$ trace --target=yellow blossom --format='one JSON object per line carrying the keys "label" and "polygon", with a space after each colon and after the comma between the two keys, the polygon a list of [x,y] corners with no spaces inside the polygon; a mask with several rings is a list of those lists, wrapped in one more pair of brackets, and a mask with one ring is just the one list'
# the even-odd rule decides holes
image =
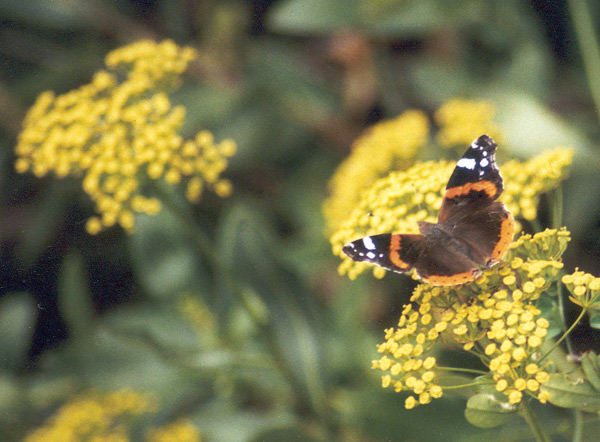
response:
{"label": "yellow blossom", "polygon": [[349,212],[357,205],[362,191],[372,185],[375,181],[388,173],[392,170],[405,169],[411,164],[419,148],[425,145],[429,137],[429,123],[424,113],[416,110],[408,110],[395,119],[380,122],[369,129],[353,143],[352,153],[340,166],[328,185],[330,197],[324,203],[323,210],[329,229],[333,232],[347,216]]}
{"label": "yellow blossom", "polygon": [[437,138],[440,144],[445,147],[458,146],[462,149],[464,145],[468,145],[475,139],[482,134],[487,134],[497,141],[502,139],[499,129],[493,121],[495,110],[492,102],[457,99],[453,99],[441,106],[435,113],[435,120],[440,126]]}
{"label": "yellow blossom", "polygon": [[219,177],[227,166],[227,158],[235,153],[235,144],[229,139],[216,144],[208,131],[202,131],[192,140],[184,141],[178,133],[184,123],[185,109],[181,106],[172,106],[165,91],[178,85],[181,75],[195,56],[193,48],[180,48],[169,40],[160,43],[144,40],[115,50],[108,54],[105,61],[108,70],[98,72],[89,84],[57,97],[51,92],[42,93],[27,114],[15,151],[18,156],[14,166],[19,173],[31,172],[39,178],[52,172],[59,178],[73,176],[81,179],[83,189],[95,203],[99,216],[91,217],[86,224],[87,233],[96,234],[103,229],[117,224],[130,233],[135,229],[135,213],[154,215],[160,211],[160,204],[157,199],[141,195],[147,180],[162,180],[169,185],[187,182],[187,196],[193,203],[199,200],[203,186],[212,189],[220,196],[228,196],[231,192],[231,183]]}
{"label": "yellow blossom", "polygon": [[527,220],[536,219],[540,196],[550,190],[557,188],[559,184],[567,178],[569,169],[573,158],[573,150],[565,148],[558,148],[553,150],[546,151],[535,157],[523,162],[512,160],[502,165],[501,170],[504,179],[505,189],[501,198],[515,217],[519,216]]}
{"label": "yellow blossom", "polygon": [[24,442],[81,442],[95,440],[104,440],[129,442],[128,431],[131,427],[131,418],[146,413],[156,411],[154,401],[150,396],[127,390],[123,390],[103,394],[92,392],[88,392],[74,398],[64,405],[47,420],[45,424],[25,437]]}
{"label": "yellow blossom", "polygon": [[198,430],[192,423],[185,419],[181,419],[168,425],[150,430],[147,436],[147,442],[200,442],[201,440],[200,432]]}
{"label": "yellow blossom", "polygon": [[590,274],[576,270],[573,274],[563,275],[562,282],[573,295],[569,298],[572,302],[580,306],[585,309],[598,308],[600,305],[600,278],[597,278]]}

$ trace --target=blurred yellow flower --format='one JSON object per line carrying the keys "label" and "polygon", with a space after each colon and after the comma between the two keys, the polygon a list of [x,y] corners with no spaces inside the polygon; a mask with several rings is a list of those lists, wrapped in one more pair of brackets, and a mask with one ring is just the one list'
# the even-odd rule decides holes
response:
{"label": "blurred yellow flower", "polygon": [[26,436],[23,442],[130,442],[128,432],[131,427],[131,418],[146,413],[155,411],[156,407],[153,399],[147,395],[128,390],[122,390],[104,394],[88,392],[76,397],[63,406],[41,427]]}
{"label": "blurred yellow flower", "polygon": [[493,119],[495,112],[494,106],[491,102],[459,99],[452,99],[441,106],[435,113],[434,118],[440,127],[437,135],[437,139],[441,146],[446,147],[458,146],[461,150],[482,134],[486,134],[498,142],[502,143],[502,136],[498,127],[493,123]]}
{"label": "blurred yellow flower", "polygon": [[351,154],[337,169],[328,186],[330,195],[324,204],[323,209],[326,221],[330,230],[337,228],[342,221],[346,219],[358,202],[362,191],[391,170],[407,168],[411,164],[419,149],[427,143],[429,136],[429,123],[425,114],[415,110],[408,110],[395,119],[380,122],[371,127],[360,137],[354,142]]}
{"label": "blurred yellow flower", "polygon": [[531,221],[537,217],[537,210],[541,195],[558,187],[560,183],[567,178],[573,157],[573,150],[566,148],[559,148],[547,151],[524,162],[514,160],[507,162],[500,168],[504,179],[505,189],[501,199],[507,206],[514,216],[518,216],[526,220]]}
{"label": "blurred yellow flower", "polygon": [[149,442],[201,442],[201,436],[199,431],[192,423],[185,419],[181,419],[177,421],[165,426],[154,429],[148,432],[146,440]]}
{"label": "blurred yellow flower", "polygon": [[220,197],[231,194],[231,183],[219,177],[227,166],[227,158],[235,153],[236,145],[229,139],[216,144],[208,131],[200,131],[193,140],[184,140],[178,133],[183,123],[185,109],[181,106],[172,106],[165,91],[177,85],[182,74],[196,54],[192,48],[181,48],[168,40],[161,43],[146,41],[137,42],[109,53],[104,61],[109,70],[97,72],[90,83],[58,97],[51,92],[42,93],[27,114],[16,148],[17,159],[14,167],[19,173],[30,172],[41,178],[52,171],[59,178],[74,176],[82,179],[82,187],[94,202],[100,216],[90,218],[86,226],[88,233],[93,234],[116,224],[130,232],[135,228],[135,213],[156,214],[162,209],[158,199],[144,195],[145,185],[151,180],[162,180],[168,184],[186,183],[186,197],[193,202],[199,201],[204,186],[213,189]]}

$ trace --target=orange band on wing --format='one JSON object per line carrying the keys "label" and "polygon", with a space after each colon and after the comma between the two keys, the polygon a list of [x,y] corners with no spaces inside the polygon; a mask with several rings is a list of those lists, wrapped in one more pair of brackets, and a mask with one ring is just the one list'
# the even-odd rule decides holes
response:
{"label": "orange band on wing", "polygon": [[500,260],[505,253],[508,249],[513,239],[514,231],[514,220],[512,215],[507,211],[507,216],[502,222],[500,232],[500,237],[498,242],[493,250],[491,255],[491,259],[496,260]]}
{"label": "orange band on wing", "polygon": [[424,281],[433,285],[444,286],[451,286],[455,285],[462,284],[473,281],[480,275],[480,271],[475,270],[471,271],[462,273],[448,276],[432,275],[425,277],[419,275]]}
{"label": "orange band on wing", "polygon": [[498,192],[498,186],[490,181],[479,181],[477,182],[464,184],[464,185],[451,188],[446,190],[445,198],[451,199],[457,196],[467,195],[470,191],[484,191],[490,198],[494,198]]}
{"label": "orange band on wing", "polygon": [[389,258],[392,263],[397,267],[402,270],[408,270],[411,266],[400,258],[399,252],[401,248],[401,235],[395,234],[391,236],[390,245],[390,250]]}

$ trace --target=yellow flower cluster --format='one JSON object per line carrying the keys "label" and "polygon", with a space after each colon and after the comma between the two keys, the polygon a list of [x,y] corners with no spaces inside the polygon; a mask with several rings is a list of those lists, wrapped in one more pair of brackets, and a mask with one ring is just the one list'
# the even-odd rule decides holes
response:
{"label": "yellow flower cluster", "polygon": [[199,201],[204,186],[212,188],[220,197],[231,194],[231,183],[219,177],[227,165],[227,158],[235,153],[236,144],[228,139],[216,145],[211,134],[204,130],[190,140],[184,140],[178,133],[183,123],[185,109],[181,106],[172,106],[165,90],[175,85],[188,64],[196,56],[192,48],[180,48],[171,41],[160,43],[142,41],[111,52],[106,57],[107,70],[96,73],[91,83],[58,97],[51,92],[41,94],[26,116],[16,149],[17,159],[14,167],[20,174],[29,171],[41,178],[52,171],[59,178],[74,176],[82,179],[84,191],[93,199],[100,216],[89,218],[86,226],[88,233],[93,234],[116,224],[131,232],[135,225],[135,213],[156,214],[161,210],[161,202],[157,198],[144,196],[143,192],[150,180],[162,180],[170,185],[186,182],[186,197],[193,202]]}
{"label": "yellow flower cluster", "polygon": [[133,417],[146,413],[155,411],[156,406],[153,399],[146,395],[127,390],[123,390],[103,394],[92,392],[87,393],[75,398],[60,408],[44,425],[31,433],[25,438],[23,442],[85,442],[89,441],[102,442],[129,442],[128,431],[130,427],[129,423]]}
{"label": "yellow flower cluster", "polygon": [[594,277],[593,275],[576,270],[573,274],[564,275],[562,279],[563,283],[572,294],[569,298],[573,303],[580,306],[584,309],[596,309],[600,307],[600,278]]}
{"label": "yellow flower cluster", "polygon": [[147,442],[201,442],[201,437],[200,433],[198,430],[192,423],[185,419],[181,419],[166,426],[154,429],[148,432],[147,437]]}
{"label": "yellow flower cluster", "polygon": [[417,310],[410,304],[406,305],[400,318],[397,329],[387,328],[385,337],[386,341],[378,346],[378,352],[385,354],[379,360],[373,360],[373,368],[388,372],[382,378],[382,384],[383,388],[392,387],[397,391],[411,390],[416,396],[408,396],[405,404],[406,408],[412,408],[419,404],[428,404],[432,399],[442,397],[442,388],[437,384],[438,376],[434,370],[436,366],[436,358],[426,354],[436,342],[441,332],[445,330],[442,326],[437,326],[433,317],[429,300],[432,295],[427,293]]}
{"label": "yellow flower cluster", "polygon": [[395,119],[380,122],[369,129],[359,138],[354,143],[351,154],[339,167],[329,183],[330,197],[325,201],[323,209],[330,231],[337,228],[341,222],[347,218],[348,214],[356,205],[362,191],[391,170],[398,169],[404,169],[411,164],[420,147],[424,146],[429,137],[429,123],[425,114],[415,110],[408,110]]}
{"label": "yellow flower cluster", "polygon": [[[397,391],[409,390],[414,393],[406,399],[405,408],[427,403],[443,394],[436,369],[436,360],[427,353],[440,338],[460,344],[464,349],[477,355],[489,369],[497,391],[506,395],[509,404],[518,404],[526,393],[544,402],[549,398],[540,389],[541,384],[549,380],[549,374],[535,362],[540,359],[540,348],[547,333],[548,323],[534,303],[548,287],[558,279],[563,264],[555,254],[556,250],[565,250],[570,235],[564,230],[548,230],[532,236],[528,235],[511,245],[510,260],[484,272],[476,281],[457,287],[435,287],[421,283],[415,290],[410,302],[404,309],[397,328],[386,330],[386,341],[377,347],[384,355],[373,363],[374,368],[387,372],[382,378],[382,386],[391,386]],[[545,246],[537,258],[529,257],[529,251],[540,245]]]}
{"label": "yellow flower cluster", "polygon": [[[355,262],[342,254],[342,247],[347,243],[368,235],[383,233],[418,233],[417,221],[436,222],[447,182],[456,164],[445,161],[418,163],[406,171],[394,172],[376,182],[362,194],[361,199],[346,219],[332,235],[330,240],[334,254],[342,258],[342,262],[338,269],[339,273],[352,279],[371,266],[376,277],[383,277],[385,270],[365,262]],[[565,179],[572,159],[572,151],[565,149],[556,149],[524,162],[512,161],[500,168],[504,178],[505,188],[500,200],[506,203],[514,217],[523,217],[527,219],[537,214],[537,205],[541,194],[559,186],[560,182]]]}
{"label": "yellow flower cluster", "polygon": [[567,178],[569,170],[573,157],[573,150],[566,148],[557,148],[543,153],[527,161],[522,162],[513,160],[508,162],[502,166],[501,170],[504,180],[505,189],[502,200],[513,214],[530,221],[536,218],[539,201],[541,194],[557,188],[559,184]]}
{"label": "yellow flower cluster", "polygon": [[493,118],[495,113],[494,105],[490,102],[459,99],[453,99],[442,105],[435,113],[434,117],[440,128],[437,135],[437,139],[441,146],[446,147],[458,146],[462,149],[482,134],[487,134],[498,142],[502,141],[500,130],[493,122]]}

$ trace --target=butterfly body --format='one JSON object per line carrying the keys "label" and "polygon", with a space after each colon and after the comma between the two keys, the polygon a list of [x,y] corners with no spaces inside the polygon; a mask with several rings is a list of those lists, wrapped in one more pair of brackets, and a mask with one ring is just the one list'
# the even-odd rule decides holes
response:
{"label": "butterfly body", "polygon": [[403,273],[414,269],[421,279],[434,285],[456,285],[472,281],[480,275],[483,269],[488,268],[499,262],[511,243],[514,232],[514,221],[512,215],[502,203],[496,201],[503,191],[503,181],[495,163],[496,143],[485,134],[471,144],[457,164],[449,180],[439,214],[437,223],[418,222],[420,234],[396,234],[388,233],[364,237],[345,245],[342,251],[355,261],[371,262],[392,271]]}

